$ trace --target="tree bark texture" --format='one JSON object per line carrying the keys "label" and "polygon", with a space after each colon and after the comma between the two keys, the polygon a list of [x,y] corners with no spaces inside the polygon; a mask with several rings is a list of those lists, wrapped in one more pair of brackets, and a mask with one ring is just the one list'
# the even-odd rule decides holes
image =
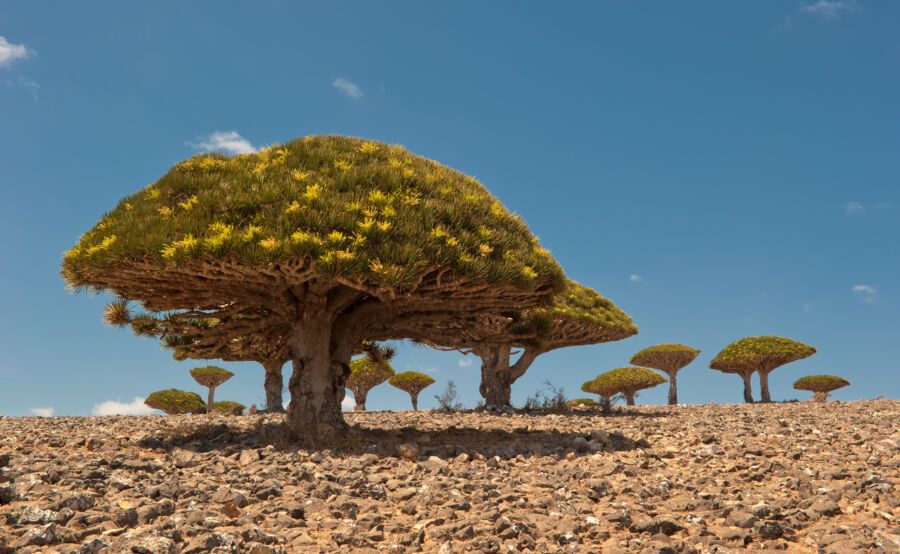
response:
{"label": "tree bark texture", "polygon": [[416,393],[410,393],[411,400],[414,411],[418,411],[417,405],[418,395],[419,397],[419,392],[414,392]]}
{"label": "tree bark texture", "polygon": [[760,382],[761,396],[761,402],[766,403],[770,403],[771,401],[768,385],[768,379],[769,371],[758,370]]}
{"label": "tree bark texture", "polygon": [[332,318],[328,317],[311,318],[294,328],[289,338],[293,369],[289,382],[291,398],[286,419],[288,426],[296,436],[326,435],[344,431],[347,427],[341,412],[341,403],[345,395],[345,382],[350,373],[349,364],[352,349],[347,345],[339,344],[332,332]]}
{"label": "tree bark texture", "polygon": [[741,374],[744,384],[744,399],[745,403],[755,403],[752,396],[751,381],[752,372],[746,372]]}
{"label": "tree bark texture", "polygon": [[482,377],[479,391],[485,400],[485,407],[490,410],[505,410],[511,408],[511,385],[526,372],[540,351],[532,347],[527,347],[518,359],[515,364],[510,365],[511,351],[510,346],[488,346],[474,349],[474,353],[480,357],[482,362]]}
{"label": "tree bark texture", "polygon": [[668,405],[678,405],[677,394],[677,381],[676,377],[677,373],[677,370],[668,372],[670,385],[668,395]]}
{"label": "tree bark texture", "polygon": [[282,360],[268,360],[262,363],[265,370],[265,378],[264,385],[266,397],[266,413],[284,413],[282,394],[283,386],[282,368],[284,364]]}
{"label": "tree bark texture", "polygon": [[626,402],[628,406],[634,406],[635,404],[634,395],[634,391],[624,391],[623,395],[624,394],[626,398]]}

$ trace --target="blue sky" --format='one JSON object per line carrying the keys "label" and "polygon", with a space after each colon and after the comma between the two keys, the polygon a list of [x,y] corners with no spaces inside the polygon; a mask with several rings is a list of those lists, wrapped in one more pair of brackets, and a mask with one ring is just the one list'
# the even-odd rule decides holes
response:
{"label": "blue sky", "polygon": [[[741,379],[706,369],[711,358],[733,339],[764,334],[788,336],[818,347],[818,355],[775,370],[770,379],[773,399],[807,398],[790,384],[804,374],[831,373],[853,381],[836,398],[900,397],[900,364],[888,347],[900,342],[900,3],[857,0],[573,3],[267,2],[255,5],[213,2],[135,4],[23,2],[0,5],[0,291],[0,415],[107,413],[159,389],[176,387],[203,392],[186,373],[198,363],[175,361],[155,343],[102,325],[103,299],[68,293],[58,273],[61,254],[122,197],[154,181],[174,163],[208,147],[251,148],[310,134],[337,133],[393,142],[474,176],[524,219],[573,278],[605,294],[634,318],[640,335],[617,343],[562,349],[543,355],[513,388],[513,402],[520,404],[549,378],[574,398],[582,382],[626,362],[635,351],[652,344],[678,341],[704,350],[679,376],[679,397],[684,403],[741,402]],[[429,372],[439,381],[421,396],[426,409],[452,378],[466,406],[476,403],[479,368],[470,357],[402,345],[394,367]],[[253,363],[222,364],[238,374],[216,392],[220,398],[261,403],[263,370]],[[384,386],[369,393],[369,409],[407,408],[406,394]],[[639,402],[664,403],[665,386],[641,395]]]}

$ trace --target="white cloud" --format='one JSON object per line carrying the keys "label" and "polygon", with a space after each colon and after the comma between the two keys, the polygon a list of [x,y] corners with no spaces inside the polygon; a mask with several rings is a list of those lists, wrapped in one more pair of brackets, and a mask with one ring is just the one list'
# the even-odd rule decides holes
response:
{"label": "white cloud", "polygon": [[219,151],[231,154],[245,154],[257,152],[258,149],[236,131],[228,131],[224,132],[214,132],[200,142],[196,143],[190,142],[186,142],[185,144],[204,151]]}
{"label": "white cloud", "polygon": [[473,364],[473,360],[469,358],[463,358],[458,361],[460,367],[468,367],[472,365]]}
{"label": "white cloud", "polygon": [[124,403],[117,400],[110,400],[94,405],[91,414],[97,416],[126,415],[149,415],[157,411],[144,404],[144,398],[136,396],[131,403]]}
{"label": "white cloud", "polygon": [[351,411],[355,408],[356,404],[354,399],[349,395],[345,395],[345,397],[341,404],[342,411]]}
{"label": "white cloud", "polygon": [[643,280],[644,279],[640,276],[636,274],[631,274],[629,279],[630,279],[631,282],[638,282]]}
{"label": "white cloud", "polygon": [[812,302],[805,302],[803,306],[803,311],[805,312],[809,312],[813,310],[815,306],[816,305]]}
{"label": "white cloud", "polygon": [[48,407],[46,408],[31,408],[31,412],[35,415],[43,417],[52,417],[54,412],[54,407]]}
{"label": "white cloud", "polygon": [[864,206],[860,203],[855,201],[851,201],[846,204],[845,211],[846,215],[864,215],[866,210]]}
{"label": "white cloud", "polygon": [[858,298],[864,302],[871,303],[875,303],[877,291],[872,285],[859,284],[852,287],[851,290]]}
{"label": "white cloud", "polygon": [[352,99],[358,99],[364,97],[364,92],[357,85],[346,79],[338,77],[334,80],[332,84],[334,88]]}
{"label": "white cloud", "polygon": [[33,81],[25,78],[19,77],[19,84],[24,88],[32,95],[33,99],[37,102],[38,98],[37,92],[40,87],[40,85]]}
{"label": "white cloud", "polygon": [[9,64],[16,59],[24,59],[34,54],[34,51],[21,44],[16,44],[10,43],[2,36],[0,36],[0,66]]}
{"label": "white cloud", "polygon": [[802,13],[806,13],[815,15],[826,18],[835,18],[839,16],[842,11],[850,11],[854,9],[854,2],[846,0],[819,0],[813,3],[801,5],[798,10]]}

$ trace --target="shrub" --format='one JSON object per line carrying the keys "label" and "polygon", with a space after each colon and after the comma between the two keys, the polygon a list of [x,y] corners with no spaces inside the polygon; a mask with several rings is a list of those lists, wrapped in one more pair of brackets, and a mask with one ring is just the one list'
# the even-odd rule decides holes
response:
{"label": "shrub", "polygon": [[620,393],[624,395],[629,406],[634,405],[634,396],[636,391],[652,387],[668,381],[665,377],[649,369],[638,367],[624,367],[614,369],[601,374],[593,380],[585,382],[582,386],[582,391],[600,395],[601,397],[610,398],[616,394]]}
{"label": "shrub", "polygon": [[538,410],[550,412],[567,412],[569,408],[568,404],[568,400],[564,393],[564,389],[554,386],[551,381],[548,379],[543,382],[544,388],[536,391],[534,395],[526,399],[523,408],[527,410]]}
{"label": "shrub", "polygon": [[213,410],[218,413],[225,415],[242,415],[246,408],[244,405],[234,401],[219,401],[214,403]]}
{"label": "shrub", "polygon": [[207,412],[207,406],[198,394],[177,389],[169,389],[151,393],[144,401],[145,405],[162,411],[169,415],[192,414],[199,414]]}
{"label": "shrub", "polygon": [[850,385],[849,381],[843,378],[830,375],[814,375],[800,378],[793,385],[793,389],[810,391],[814,393],[813,400],[819,402],[826,402],[831,392],[840,388]]}
{"label": "shrub", "polygon": [[392,386],[409,393],[412,403],[413,409],[417,410],[417,402],[418,396],[422,390],[435,382],[433,378],[425,374],[413,371],[407,371],[393,376],[389,379],[388,383]]}
{"label": "shrub", "polygon": [[438,410],[444,412],[452,412],[462,409],[462,404],[457,401],[457,391],[454,383],[451,379],[448,383],[444,391],[441,395],[435,395],[434,397],[438,402],[439,407]]}

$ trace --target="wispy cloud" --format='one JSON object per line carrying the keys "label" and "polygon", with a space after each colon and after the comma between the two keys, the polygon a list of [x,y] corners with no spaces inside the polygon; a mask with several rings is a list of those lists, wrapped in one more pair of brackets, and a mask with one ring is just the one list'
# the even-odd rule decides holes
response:
{"label": "wispy cloud", "polygon": [[460,367],[468,367],[472,365],[473,364],[473,360],[469,358],[466,357],[459,360],[459,363],[458,361]]}
{"label": "wispy cloud", "polygon": [[631,274],[629,278],[630,281],[633,282],[638,282],[643,281],[643,278],[640,276],[636,274]]}
{"label": "wispy cloud", "polygon": [[44,408],[31,408],[31,412],[35,415],[43,417],[52,417],[54,413],[54,407],[48,407]]}
{"label": "wispy cloud", "polygon": [[843,11],[852,11],[855,7],[855,3],[851,0],[819,0],[815,2],[801,5],[798,9],[800,12],[830,19],[839,17]]}
{"label": "wispy cloud", "polygon": [[815,304],[812,302],[805,302],[803,306],[803,310],[804,312],[808,312],[812,311],[815,307]]}
{"label": "wispy cloud", "polygon": [[338,77],[333,81],[332,86],[351,99],[359,99],[363,97],[364,93],[359,86],[348,80],[340,77]]}
{"label": "wispy cloud", "polygon": [[157,411],[144,404],[144,398],[135,396],[132,402],[128,403],[124,403],[117,400],[110,400],[94,405],[91,414],[97,416],[126,415],[149,415]]}
{"label": "wispy cloud", "polygon": [[856,201],[852,201],[847,203],[845,207],[845,211],[846,215],[865,215],[866,209],[864,205]]}
{"label": "wispy cloud", "polygon": [[8,65],[17,59],[23,59],[31,56],[36,53],[22,44],[16,44],[8,42],[6,38],[0,35],[0,66]]}
{"label": "wispy cloud", "polygon": [[350,395],[346,395],[344,399],[341,404],[342,411],[351,411],[355,408],[356,404],[354,399]]}
{"label": "wispy cloud", "polygon": [[197,149],[209,152],[216,151],[232,154],[244,154],[257,152],[258,149],[236,131],[232,131],[222,132],[214,132],[196,143],[188,141],[185,144]]}
{"label": "wispy cloud", "polygon": [[23,87],[27,91],[31,94],[35,102],[39,101],[38,100],[37,90],[40,89],[40,85],[33,81],[22,77],[19,77],[19,85]]}
{"label": "wispy cloud", "polygon": [[876,303],[877,291],[874,286],[862,284],[852,286],[851,292],[862,301],[868,303]]}

